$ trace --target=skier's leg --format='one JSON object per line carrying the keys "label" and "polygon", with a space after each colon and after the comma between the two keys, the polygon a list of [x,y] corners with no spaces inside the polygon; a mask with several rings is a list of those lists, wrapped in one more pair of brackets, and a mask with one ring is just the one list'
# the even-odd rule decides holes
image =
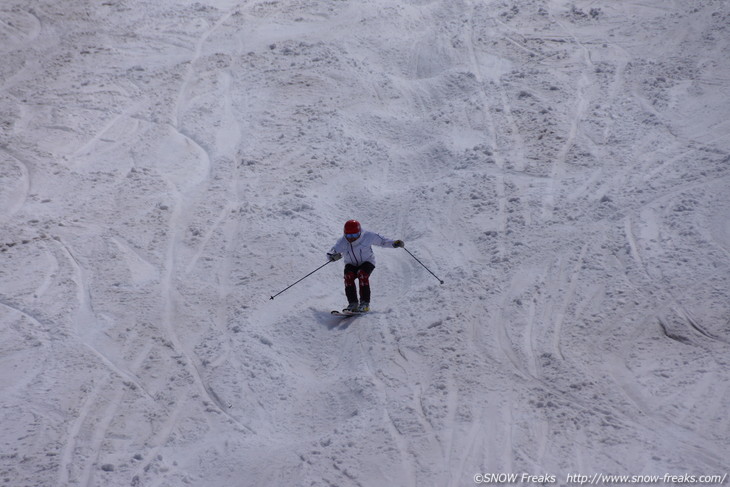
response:
{"label": "skier's leg", "polygon": [[344,276],[345,292],[348,302],[348,307],[353,305],[357,305],[358,301],[357,290],[355,285],[355,281],[357,277],[357,267],[350,264],[346,264],[344,271]]}
{"label": "skier's leg", "polygon": [[369,304],[370,298],[370,294],[369,275],[363,271],[359,271],[358,274],[359,284],[360,298],[361,302],[368,302]]}
{"label": "skier's leg", "polygon": [[369,282],[369,277],[375,267],[371,262],[364,262],[358,269],[357,277],[359,281],[360,301],[361,307],[369,308],[371,292]]}

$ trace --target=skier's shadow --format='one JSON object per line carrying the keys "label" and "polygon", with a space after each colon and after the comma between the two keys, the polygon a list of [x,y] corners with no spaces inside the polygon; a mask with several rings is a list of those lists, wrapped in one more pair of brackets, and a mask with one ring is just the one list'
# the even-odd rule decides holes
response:
{"label": "skier's shadow", "polygon": [[316,314],[320,322],[330,331],[335,330],[345,330],[349,328],[349,327],[357,317],[355,316],[349,317],[335,316],[328,312],[317,311]]}

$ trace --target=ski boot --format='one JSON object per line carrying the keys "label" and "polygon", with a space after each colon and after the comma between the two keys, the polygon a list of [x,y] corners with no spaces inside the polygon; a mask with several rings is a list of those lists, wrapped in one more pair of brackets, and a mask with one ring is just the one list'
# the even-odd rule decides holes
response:
{"label": "ski boot", "polygon": [[358,312],[358,310],[359,306],[357,302],[351,302],[342,310],[345,312]]}
{"label": "ski boot", "polygon": [[357,312],[361,313],[365,313],[369,311],[370,307],[370,303],[368,302],[361,302],[357,308]]}

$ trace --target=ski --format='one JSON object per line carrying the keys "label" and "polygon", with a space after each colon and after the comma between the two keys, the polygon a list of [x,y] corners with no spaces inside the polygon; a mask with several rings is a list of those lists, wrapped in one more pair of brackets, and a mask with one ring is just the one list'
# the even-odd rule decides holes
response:
{"label": "ski", "polygon": [[367,312],[348,311],[346,310],[338,311],[340,310],[332,310],[331,313],[332,315],[337,316],[346,317],[350,317],[367,314]]}

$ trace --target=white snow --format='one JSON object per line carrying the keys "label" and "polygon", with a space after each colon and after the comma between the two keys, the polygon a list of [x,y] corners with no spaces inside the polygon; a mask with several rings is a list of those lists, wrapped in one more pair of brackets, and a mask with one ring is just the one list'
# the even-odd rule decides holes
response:
{"label": "white snow", "polygon": [[[524,485],[568,485],[575,475],[720,475],[730,472],[730,4],[723,0],[270,0],[105,0],[4,0],[0,13],[0,486],[469,486],[480,473],[548,476],[515,482]],[[343,322],[328,313],[344,305],[341,261],[324,268],[271,301],[269,297],[320,265],[350,217],[390,238],[398,238],[443,281],[442,285],[402,249],[378,249],[378,266],[372,277],[374,313]]]}

